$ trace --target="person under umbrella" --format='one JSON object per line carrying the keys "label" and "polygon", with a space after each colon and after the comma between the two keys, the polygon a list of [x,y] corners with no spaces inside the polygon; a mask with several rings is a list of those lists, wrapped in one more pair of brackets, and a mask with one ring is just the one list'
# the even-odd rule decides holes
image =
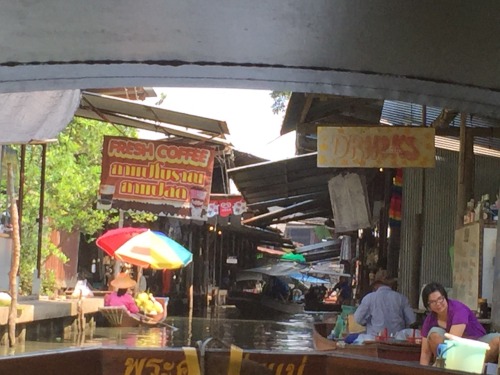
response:
{"label": "person under umbrella", "polygon": [[134,287],[136,285],[136,281],[130,278],[128,274],[124,272],[120,272],[110,283],[111,286],[118,289],[110,294],[106,295],[104,302],[104,306],[125,306],[130,313],[135,314],[139,312],[139,308],[131,294],[128,293],[129,289]]}

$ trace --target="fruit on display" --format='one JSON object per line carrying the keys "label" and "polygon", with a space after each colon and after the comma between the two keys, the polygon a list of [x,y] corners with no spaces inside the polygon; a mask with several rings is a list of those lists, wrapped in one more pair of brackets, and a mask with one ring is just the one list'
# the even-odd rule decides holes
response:
{"label": "fruit on display", "polygon": [[161,303],[155,299],[152,293],[142,292],[136,296],[135,301],[140,310],[144,312],[144,314],[154,316],[163,313],[163,307]]}

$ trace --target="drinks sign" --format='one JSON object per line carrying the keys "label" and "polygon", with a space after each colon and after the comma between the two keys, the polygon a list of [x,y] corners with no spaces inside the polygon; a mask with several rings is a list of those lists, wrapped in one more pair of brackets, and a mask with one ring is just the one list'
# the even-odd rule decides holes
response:
{"label": "drinks sign", "polygon": [[214,158],[215,151],[211,148],[198,146],[194,147],[175,144],[163,141],[157,141],[106,136],[104,139],[101,180],[99,191],[98,208],[105,209],[116,208],[146,211],[158,214],[162,213],[168,216],[206,220],[211,187]]}
{"label": "drinks sign", "polygon": [[344,167],[349,168],[353,167],[372,168],[386,167],[391,168],[418,167],[423,168],[435,166],[435,151],[434,138],[435,132],[433,128],[376,126],[370,127],[359,127],[318,127],[318,157],[317,161],[318,167]]}

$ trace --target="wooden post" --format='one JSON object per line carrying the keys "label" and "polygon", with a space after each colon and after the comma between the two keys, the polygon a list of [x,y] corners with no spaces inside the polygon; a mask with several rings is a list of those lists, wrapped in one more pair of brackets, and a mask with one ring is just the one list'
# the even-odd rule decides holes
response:
{"label": "wooden post", "polygon": [[398,235],[399,233],[398,229],[394,231],[391,227],[391,238],[389,239],[387,235],[389,224],[389,215],[390,205],[393,187],[392,186],[395,174],[393,169],[383,169],[384,177],[384,206],[380,213],[380,232],[379,236],[380,242],[381,255],[385,257],[387,263],[383,266],[387,271],[388,277],[397,277],[398,273],[400,240]]}
{"label": "wooden post", "polygon": [[467,202],[471,197],[474,177],[473,176],[474,155],[473,150],[473,137],[471,132],[466,128],[466,114],[461,112],[460,141],[460,148],[459,157],[458,176],[457,195],[456,218],[456,229],[461,228],[463,225],[465,211],[466,213]]}
{"label": "wooden post", "polygon": [[209,253],[210,245],[210,241],[211,231],[205,231],[205,246],[203,250],[202,256],[203,262],[203,286],[204,290],[205,306],[209,306],[209,298],[208,289],[210,282],[209,266],[210,260],[210,251]]}
{"label": "wooden post", "polygon": [[[496,331],[500,331],[500,274],[500,219],[497,222],[497,229],[496,250],[494,266],[494,273],[493,296],[497,296],[492,299],[492,305],[491,316],[492,326]],[[498,194],[497,205],[500,205],[500,188]]]}
{"label": "wooden post", "polygon": [[13,247],[9,277],[9,287],[11,298],[12,298],[9,313],[8,326],[9,324],[9,346],[14,348],[16,341],[16,329],[17,307],[17,298],[18,294],[17,289],[17,276],[19,268],[20,252],[19,220],[16,200],[12,165],[8,162],[8,167],[7,186],[10,205],[10,210],[12,229]]}
{"label": "wooden post", "polygon": [[39,214],[38,221],[38,233],[37,256],[37,268],[38,278],[41,278],[41,261],[42,253],[43,231],[44,209],[45,183],[46,177],[46,162],[47,144],[42,144],[42,156],[41,154],[42,162],[41,170],[40,187]]}
{"label": "wooden post", "polygon": [[[20,165],[19,188],[19,203],[18,208],[19,222],[22,223],[23,214],[24,198],[25,173],[26,149],[26,145],[21,145],[21,154]],[[19,231],[19,235],[21,238],[22,234],[22,229],[20,226]]]}
{"label": "wooden post", "polygon": [[[188,269],[187,281],[188,293],[189,315],[192,318],[193,310],[193,278],[194,264],[189,264]],[[189,250],[192,251],[193,245],[193,237],[192,228],[189,233]]]}
{"label": "wooden post", "polygon": [[85,330],[85,320],[83,306],[83,299],[82,292],[80,289],[79,297],[77,303],[77,332],[84,332]]}
{"label": "wooden post", "polygon": [[[410,256],[412,267],[410,274],[410,282],[412,286],[409,292],[409,296],[408,296],[411,306],[418,307],[420,295],[421,282],[421,278],[422,244],[424,225],[423,210],[423,206],[421,206],[422,211],[414,216],[416,225],[413,228],[413,235],[415,239],[412,245]],[[425,176],[425,172],[423,170],[421,175]],[[421,194],[425,194],[423,190]]]}

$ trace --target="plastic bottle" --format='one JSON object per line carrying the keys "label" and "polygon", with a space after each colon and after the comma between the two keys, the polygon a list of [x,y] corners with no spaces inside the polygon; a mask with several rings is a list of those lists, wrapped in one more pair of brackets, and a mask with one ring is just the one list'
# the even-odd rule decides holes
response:
{"label": "plastic bottle", "polygon": [[336,338],[341,338],[344,330],[344,320],[340,314],[337,318],[337,319],[333,332],[333,336]]}

